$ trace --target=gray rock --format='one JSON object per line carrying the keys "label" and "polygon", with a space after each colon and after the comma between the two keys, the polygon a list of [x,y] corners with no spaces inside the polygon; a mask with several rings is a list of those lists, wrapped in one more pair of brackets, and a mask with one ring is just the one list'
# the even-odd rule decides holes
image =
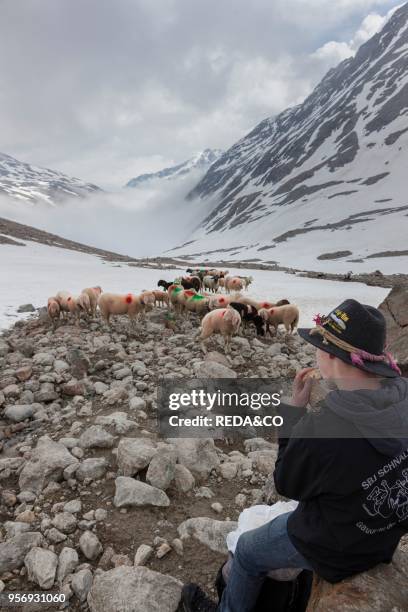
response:
{"label": "gray rock", "polygon": [[98,395],[102,395],[110,388],[106,384],[100,381],[98,381],[94,383],[94,389],[96,394]]}
{"label": "gray rock", "polygon": [[30,303],[28,304],[24,304],[19,306],[17,310],[18,313],[28,313],[35,312],[35,307],[33,306],[34,305]]}
{"label": "gray rock", "polygon": [[9,352],[10,352],[10,348],[8,344],[8,343],[3,340],[0,339],[0,358],[5,357],[6,357]]}
{"label": "gray rock", "polygon": [[8,539],[12,538],[18,535],[30,530],[30,524],[25,522],[17,521],[6,521],[3,525],[6,531]]}
{"label": "gray rock", "polygon": [[80,512],[82,508],[82,504],[80,500],[78,499],[73,499],[64,504],[63,508],[65,512],[69,512],[72,514],[76,514]]}
{"label": "gray rock", "polygon": [[32,453],[31,459],[25,464],[19,478],[19,482],[20,490],[28,490],[38,494],[48,482],[53,481],[60,480],[64,469],[69,465],[78,463],[77,459],[71,455],[64,445],[53,441],[47,436],[42,436],[38,441],[37,446]]}
{"label": "gray rock", "polygon": [[175,470],[174,479],[176,487],[179,491],[184,492],[190,491],[195,485],[195,481],[194,477],[188,468],[180,464],[175,464]]}
{"label": "gray rock", "polygon": [[40,353],[36,353],[33,357],[33,362],[35,365],[44,366],[53,365],[55,358],[53,354],[44,352],[38,352]]}
{"label": "gray rock", "polygon": [[71,587],[73,591],[81,603],[85,601],[90,590],[92,585],[93,579],[92,572],[88,569],[82,569],[73,575],[71,582]]}
{"label": "gray rock", "polygon": [[199,517],[189,519],[180,524],[178,528],[178,533],[182,539],[193,537],[213,551],[226,554],[228,551],[226,543],[226,536],[237,528],[237,522],[231,521],[220,521],[206,517]]}
{"label": "gray rock", "polygon": [[79,540],[79,545],[81,550],[87,559],[91,560],[95,560],[103,551],[102,545],[97,537],[93,532],[89,531],[85,531],[81,536]]}
{"label": "gray rock", "polygon": [[4,416],[8,419],[13,422],[21,422],[28,418],[32,418],[34,411],[34,406],[31,404],[18,404],[6,406],[4,412]]}
{"label": "gray rock", "polygon": [[35,393],[35,398],[36,402],[43,402],[45,403],[53,401],[59,397],[57,392],[55,391],[54,384],[50,382],[45,382],[41,384],[40,390]]}
{"label": "gray rock", "polygon": [[18,535],[4,542],[0,542],[0,574],[19,568],[23,564],[25,556],[31,548],[40,546],[43,540],[41,533],[37,532],[27,532]]}
{"label": "gray rock", "polygon": [[112,426],[117,434],[123,434],[128,432],[131,428],[135,426],[135,422],[128,419],[126,412],[116,412],[109,415],[100,416],[95,419],[95,423],[101,425]]}
{"label": "gray rock", "polygon": [[78,554],[74,548],[64,547],[61,551],[59,558],[57,573],[57,582],[61,585],[66,577],[74,571],[77,566],[79,562]]}
{"label": "gray rock", "polygon": [[33,547],[23,560],[26,567],[29,580],[39,585],[43,589],[49,589],[53,586],[55,578],[58,562],[58,556],[52,551],[37,547]]}
{"label": "gray rock", "polygon": [[146,475],[146,481],[153,486],[163,490],[167,489],[174,478],[175,474],[175,469],[177,456],[175,451],[167,450],[159,450],[155,456],[152,459],[149,465]]}
{"label": "gray rock", "polygon": [[157,451],[157,447],[154,441],[147,438],[123,438],[120,442],[118,446],[117,460],[120,473],[126,476],[132,476],[149,465],[150,462]]}
{"label": "gray rock", "polygon": [[53,365],[54,370],[58,373],[61,373],[66,371],[69,369],[69,365],[66,361],[58,359],[56,359],[53,364]]}
{"label": "gray rock", "polygon": [[74,377],[78,379],[82,379],[88,372],[90,368],[90,362],[84,351],[77,348],[73,348],[67,352],[67,360],[70,365],[70,369],[71,373]]}
{"label": "gray rock", "polygon": [[134,411],[145,410],[146,408],[146,402],[143,398],[136,396],[133,397],[129,399],[129,406],[130,410]]}
{"label": "gray rock", "polygon": [[83,432],[79,439],[79,446],[86,449],[89,448],[111,448],[114,444],[115,438],[101,427],[97,425],[92,425]]}
{"label": "gray rock", "polygon": [[170,576],[161,574],[144,567],[135,567],[121,566],[96,576],[87,600],[91,612],[100,612],[105,609],[111,612],[159,612],[176,612],[180,602],[182,583]]}
{"label": "gray rock", "polygon": [[116,488],[114,500],[114,505],[119,508],[128,506],[135,507],[149,505],[163,507],[167,507],[170,505],[170,501],[166,494],[161,490],[148,484],[142,482],[128,477],[121,476],[116,479],[115,484]]}
{"label": "gray rock", "polygon": [[176,449],[178,457],[178,462],[188,468],[196,478],[201,479],[207,478],[213,469],[217,469],[220,463],[213,439],[185,438],[167,440],[172,443]]}
{"label": "gray rock", "polygon": [[341,582],[341,592],[339,592],[338,585],[333,585],[318,577],[314,582],[308,608],[309,612],[357,612],[401,612],[407,610],[408,592],[408,554],[397,550],[391,564],[380,564],[368,571],[346,579]]}
{"label": "gray rock", "polygon": [[87,478],[94,480],[99,480],[105,475],[107,468],[109,464],[105,458],[89,458],[82,461],[79,467],[76,471],[76,478],[81,481],[83,481]]}
{"label": "gray rock", "polygon": [[145,565],[148,560],[151,556],[153,552],[153,548],[150,546],[145,544],[141,544],[138,548],[135,554],[134,562],[134,566],[136,567]]}
{"label": "gray rock", "polygon": [[64,511],[56,514],[52,520],[52,524],[60,531],[67,534],[72,533],[76,530],[77,521],[74,515],[69,512]]}
{"label": "gray rock", "polygon": [[197,378],[237,378],[237,373],[229,367],[215,361],[203,361],[195,364],[194,367],[195,374]]}

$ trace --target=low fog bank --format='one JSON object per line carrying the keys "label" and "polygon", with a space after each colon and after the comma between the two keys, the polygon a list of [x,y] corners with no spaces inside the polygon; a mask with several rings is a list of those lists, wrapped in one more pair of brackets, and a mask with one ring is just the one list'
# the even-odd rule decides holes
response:
{"label": "low fog bank", "polygon": [[33,205],[4,197],[0,198],[0,216],[15,221],[47,231],[85,244],[135,257],[157,256],[167,250],[188,240],[191,233],[200,223],[211,208],[211,203],[198,200],[186,201],[185,196],[201,177],[201,173],[197,172],[193,176],[177,181],[162,181],[144,188],[124,189],[118,192],[93,195],[84,199],[69,199],[55,206],[40,204]]}

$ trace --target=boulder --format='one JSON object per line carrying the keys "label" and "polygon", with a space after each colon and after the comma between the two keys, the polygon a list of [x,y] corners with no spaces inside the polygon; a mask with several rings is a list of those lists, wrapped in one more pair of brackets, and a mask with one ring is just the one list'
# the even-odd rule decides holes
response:
{"label": "boulder", "polygon": [[387,325],[387,339],[388,345],[387,349],[394,355],[404,375],[408,375],[408,310],[407,306],[408,302],[408,284],[402,284],[394,287],[382,303],[379,308],[385,317]]}
{"label": "boulder", "polygon": [[60,553],[57,574],[57,580],[59,584],[62,584],[64,580],[68,575],[72,573],[77,566],[79,562],[78,554],[74,548],[64,547]]}
{"label": "boulder", "polygon": [[0,574],[11,571],[18,568],[22,565],[27,554],[32,548],[40,546],[43,540],[41,533],[37,532],[24,532],[26,533],[21,533],[4,542],[0,542]]}
{"label": "boulder", "polygon": [[124,434],[128,432],[131,428],[135,426],[135,422],[127,418],[127,414],[124,412],[115,412],[111,414],[104,416],[100,416],[95,419],[95,423],[99,425],[112,426],[117,434]]}
{"label": "boulder", "polygon": [[93,577],[92,572],[88,569],[82,569],[74,574],[71,581],[71,586],[73,591],[81,603],[85,601],[90,590],[92,585]]}
{"label": "boulder", "polygon": [[116,488],[114,500],[114,505],[119,508],[127,506],[136,507],[149,505],[153,506],[166,507],[170,506],[170,501],[166,494],[161,490],[148,484],[142,482],[129,477],[119,476],[121,477],[116,478],[115,484]]}
{"label": "boulder", "polygon": [[103,551],[102,546],[97,536],[93,532],[89,531],[85,531],[81,536],[79,540],[79,545],[82,552],[87,559],[91,560],[95,560]]}
{"label": "boulder", "polygon": [[87,478],[94,480],[99,480],[104,476],[108,466],[108,461],[104,457],[100,458],[89,458],[82,461],[78,469],[76,470],[75,475],[78,480],[83,481]]}
{"label": "boulder", "polygon": [[161,574],[142,566],[138,567],[120,566],[95,577],[92,587],[87,599],[88,604],[91,612],[100,612],[105,609],[111,612],[151,612],[176,612],[181,598],[182,583],[170,576]]}
{"label": "boulder", "polygon": [[182,492],[186,492],[191,490],[195,486],[195,481],[194,477],[188,468],[180,464],[176,464],[175,469],[174,481],[177,489]]}
{"label": "boulder", "polygon": [[58,556],[52,551],[37,547],[33,547],[27,555],[24,560],[28,575],[29,580],[39,585],[43,589],[49,589],[53,586],[58,563]]}
{"label": "boulder", "polygon": [[220,521],[206,517],[198,517],[189,519],[179,525],[178,530],[181,539],[186,539],[190,537],[194,538],[215,552],[227,554],[228,552],[226,541],[226,536],[232,531],[237,529],[237,522],[233,521]]}
{"label": "boulder", "polygon": [[380,564],[371,570],[352,577],[335,584],[331,584],[315,576],[312,591],[306,612],[360,612],[400,612],[407,610],[408,594],[408,552],[396,551],[391,565]]}
{"label": "boulder", "polygon": [[14,405],[7,405],[4,411],[4,416],[9,420],[16,423],[21,422],[33,416],[34,412],[35,405],[31,404],[18,404]]}
{"label": "boulder", "polygon": [[159,450],[155,456],[152,459],[147,470],[146,477],[147,482],[153,486],[163,490],[167,489],[174,478],[177,456],[175,452],[170,450]]}
{"label": "boulder", "polygon": [[114,443],[114,437],[106,431],[101,427],[97,425],[92,425],[85,430],[81,435],[79,439],[79,446],[84,449],[93,448],[111,448]]}
{"label": "boulder", "polygon": [[198,362],[194,367],[195,375],[197,378],[212,379],[237,378],[237,373],[229,367],[225,366],[217,361],[209,360],[207,361]]}
{"label": "boulder", "polygon": [[43,436],[38,440],[37,447],[33,450],[31,458],[24,466],[20,474],[19,481],[20,490],[28,490],[37,493],[41,492],[47,482],[61,480],[64,468],[72,464],[79,462],[68,450],[63,444],[54,441],[47,436]]}
{"label": "boulder", "polygon": [[125,476],[132,476],[136,474],[141,470],[147,467],[157,451],[156,443],[147,438],[123,438],[120,442],[118,446],[117,460],[120,472]]}
{"label": "boulder", "polygon": [[194,438],[182,438],[178,439],[168,439],[176,448],[178,458],[178,462],[188,468],[195,477],[199,479],[206,479],[213,469],[217,469],[220,463],[213,439],[202,438],[204,439]]}

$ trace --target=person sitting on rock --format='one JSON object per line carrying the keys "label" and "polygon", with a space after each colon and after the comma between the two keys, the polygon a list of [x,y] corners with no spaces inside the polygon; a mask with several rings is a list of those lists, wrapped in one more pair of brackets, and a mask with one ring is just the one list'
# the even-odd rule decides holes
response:
{"label": "person sitting on rock", "polygon": [[355,574],[366,571],[380,563],[390,563],[401,538],[408,530],[408,380],[402,377],[396,362],[385,349],[386,324],[382,312],[349,298],[326,316],[317,315],[314,329],[298,329],[301,337],[317,348],[316,357],[320,376],[336,384],[314,411],[307,411],[312,381],[310,368],[303,369],[295,376],[291,404],[281,404],[280,412],[284,419],[283,432],[279,436],[279,451],[274,473],[277,493],[300,502],[295,511],[279,516],[270,522],[239,537],[228,582],[218,606],[195,584],[184,586],[182,597],[185,612],[248,612],[256,610],[257,598],[266,575],[271,569],[286,568],[311,569],[328,582],[335,583]]}

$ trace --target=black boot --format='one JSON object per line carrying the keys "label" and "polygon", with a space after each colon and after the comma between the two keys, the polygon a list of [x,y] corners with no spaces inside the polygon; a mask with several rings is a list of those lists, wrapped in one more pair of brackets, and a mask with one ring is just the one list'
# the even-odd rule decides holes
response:
{"label": "black boot", "polygon": [[216,612],[218,606],[213,600],[209,598],[203,590],[196,584],[191,583],[183,586],[181,600],[183,612]]}

